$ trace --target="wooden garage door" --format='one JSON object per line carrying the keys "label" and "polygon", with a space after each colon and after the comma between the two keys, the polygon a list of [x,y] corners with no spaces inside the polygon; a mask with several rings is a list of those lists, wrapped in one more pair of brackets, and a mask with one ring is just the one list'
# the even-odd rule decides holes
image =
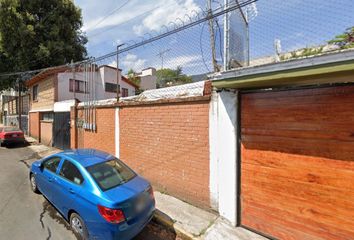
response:
{"label": "wooden garage door", "polygon": [[336,239],[354,239],[354,86],[349,86],[335,87],[299,90],[242,94],[241,107],[241,225],[248,227],[278,239]]}

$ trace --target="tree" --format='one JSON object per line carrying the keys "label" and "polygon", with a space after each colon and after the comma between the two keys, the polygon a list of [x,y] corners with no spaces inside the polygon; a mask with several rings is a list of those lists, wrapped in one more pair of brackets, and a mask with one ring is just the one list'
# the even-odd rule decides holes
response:
{"label": "tree", "polygon": [[138,77],[136,72],[132,69],[129,69],[128,73],[127,74],[128,79],[135,83],[136,84],[140,86],[140,77]]}
{"label": "tree", "polygon": [[178,66],[175,70],[167,68],[165,68],[157,70],[156,74],[157,76],[157,83],[158,87],[162,87],[179,85],[192,82],[192,78],[184,74],[183,75],[182,67]]}
{"label": "tree", "polygon": [[354,48],[354,25],[353,27],[347,28],[346,31],[342,34],[335,36],[336,37],[332,40],[328,41],[328,43],[338,45],[340,48],[345,49],[350,48]]}
{"label": "tree", "polygon": [[24,71],[65,64],[71,61],[78,61],[86,58],[86,49],[84,45],[87,43],[87,38],[81,31],[82,23],[81,10],[76,7],[72,0],[33,0],[29,1],[25,0],[0,0],[0,55],[1,61],[0,68],[0,72]]}

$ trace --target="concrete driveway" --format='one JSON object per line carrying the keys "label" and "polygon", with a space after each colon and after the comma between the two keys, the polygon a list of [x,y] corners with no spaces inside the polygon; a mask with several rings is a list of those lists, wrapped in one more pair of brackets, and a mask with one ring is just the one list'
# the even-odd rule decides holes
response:
{"label": "concrete driveway", "polygon": [[[22,146],[8,148],[0,147],[0,233],[1,239],[25,240],[30,239],[34,239],[39,240],[44,239],[61,239],[65,240],[76,239],[63,218],[42,195],[33,193],[30,188],[28,179],[29,169],[29,164],[36,159],[36,153],[30,147]],[[167,240],[177,239],[176,234],[153,222],[152,221],[134,240],[160,239]]]}

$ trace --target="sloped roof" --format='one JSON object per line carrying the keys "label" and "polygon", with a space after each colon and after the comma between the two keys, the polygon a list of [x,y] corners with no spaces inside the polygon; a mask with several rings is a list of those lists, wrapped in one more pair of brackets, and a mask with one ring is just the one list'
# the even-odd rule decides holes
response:
{"label": "sloped roof", "polygon": [[59,66],[61,67],[57,67],[49,68],[37,74],[33,77],[31,79],[27,80],[25,84],[29,87],[32,86],[37,83],[50,76],[57,74],[61,72],[65,72],[65,71],[69,70],[69,67],[65,66]]}

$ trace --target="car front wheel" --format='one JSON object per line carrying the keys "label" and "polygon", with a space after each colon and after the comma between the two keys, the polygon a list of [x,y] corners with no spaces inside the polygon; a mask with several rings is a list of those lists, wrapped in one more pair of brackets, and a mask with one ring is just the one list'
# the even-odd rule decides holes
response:
{"label": "car front wheel", "polygon": [[77,237],[77,238],[81,240],[85,240],[88,239],[88,232],[86,228],[85,224],[81,217],[77,214],[76,213],[72,213],[70,216],[70,224],[71,228]]}
{"label": "car front wheel", "polygon": [[32,191],[36,193],[40,193],[39,192],[37,185],[36,179],[34,174],[31,174],[30,177],[30,182]]}

